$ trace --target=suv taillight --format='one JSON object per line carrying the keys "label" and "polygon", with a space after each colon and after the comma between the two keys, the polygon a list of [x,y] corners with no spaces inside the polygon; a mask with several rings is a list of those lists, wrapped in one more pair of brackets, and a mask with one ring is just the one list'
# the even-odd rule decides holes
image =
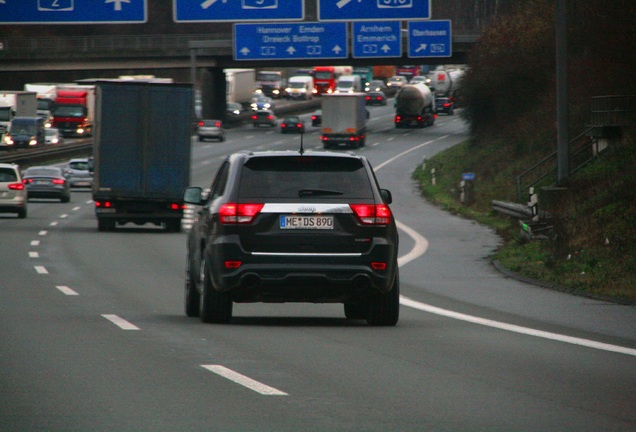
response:
{"label": "suv taillight", "polygon": [[363,225],[388,225],[391,219],[391,211],[388,205],[384,204],[350,204],[350,206]]}
{"label": "suv taillight", "polygon": [[23,183],[12,183],[8,185],[8,189],[13,190],[24,190],[24,186],[25,187]]}
{"label": "suv taillight", "polygon": [[235,203],[227,203],[220,206],[219,213],[220,222],[224,224],[247,224],[251,223],[261,210],[265,204],[259,203],[243,203],[239,204]]}

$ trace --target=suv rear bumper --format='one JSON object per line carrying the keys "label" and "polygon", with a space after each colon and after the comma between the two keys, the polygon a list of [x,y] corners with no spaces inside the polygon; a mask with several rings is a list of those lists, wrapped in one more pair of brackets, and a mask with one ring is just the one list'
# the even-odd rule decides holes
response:
{"label": "suv rear bumper", "polygon": [[[211,274],[214,286],[217,290],[228,293],[234,302],[300,302],[333,303],[356,302],[373,295],[384,294],[391,290],[397,269],[396,247],[388,244],[378,244],[371,248],[371,252],[362,254],[320,254],[248,253],[241,251],[234,245],[217,246],[216,259],[210,261],[212,265]],[[238,268],[226,268],[225,261],[242,262]],[[382,270],[372,269],[372,263],[386,263],[386,268]]]}

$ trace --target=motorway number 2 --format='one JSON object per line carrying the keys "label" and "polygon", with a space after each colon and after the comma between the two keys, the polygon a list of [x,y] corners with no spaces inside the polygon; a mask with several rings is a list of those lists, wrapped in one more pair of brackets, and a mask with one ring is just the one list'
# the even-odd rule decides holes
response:
{"label": "motorway number 2", "polygon": [[329,230],[334,229],[334,223],[333,216],[303,215],[284,215],[280,217],[280,229],[325,229]]}

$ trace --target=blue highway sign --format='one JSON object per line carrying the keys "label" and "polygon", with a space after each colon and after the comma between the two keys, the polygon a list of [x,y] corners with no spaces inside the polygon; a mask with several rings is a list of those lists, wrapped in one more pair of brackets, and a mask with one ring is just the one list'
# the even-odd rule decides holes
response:
{"label": "blue highway sign", "polygon": [[408,58],[429,57],[452,57],[452,45],[451,20],[440,20],[436,21],[408,22]]}
{"label": "blue highway sign", "polygon": [[0,24],[102,24],[125,23],[145,23],[147,19],[147,0],[11,0],[0,0]]}
{"label": "blue highway sign", "polygon": [[234,24],[234,60],[284,60],[307,59],[348,59],[348,36],[346,23],[328,23],[306,22],[307,23],[271,24]]}
{"label": "blue highway sign", "polygon": [[354,21],[353,24],[353,58],[360,58],[397,57],[402,57],[402,48],[401,25],[400,21],[372,22],[365,21],[361,22]]}
{"label": "blue highway sign", "polygon": [[275,21],[304,20],[304,0],[174,0],[174,21],[179,22],[250,21]]}
{"label": "blue highway sign", "polygon": [[371,21],[382,20],[407,20],[430,19],[431,15],[431,0],[318,0],[318,21],[332,21],[367,20]]}

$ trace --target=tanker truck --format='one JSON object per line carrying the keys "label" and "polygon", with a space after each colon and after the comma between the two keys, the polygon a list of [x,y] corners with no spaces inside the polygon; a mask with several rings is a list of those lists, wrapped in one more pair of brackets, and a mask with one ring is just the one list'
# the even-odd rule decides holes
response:
{"label": "tanker truck", "polygon": [[394,121],[396,128],[410,127],[414,126],[422,128],[428,126],[433,125],[436,117],[435,98],[429,87],[421,83],[416,84],[409,84],[402,87],[397,94],[394,101],[396,112]]}
{"label": "tanker truck", "polygon": [[434,91],[437,97],[448,97],[452,99],[456,98],[458,94],[458,90],[461,78],[463,77],[465,71],[462,69],[451,69],[439,68],[427,74],[430,81],[428,84],[432,91]]}

